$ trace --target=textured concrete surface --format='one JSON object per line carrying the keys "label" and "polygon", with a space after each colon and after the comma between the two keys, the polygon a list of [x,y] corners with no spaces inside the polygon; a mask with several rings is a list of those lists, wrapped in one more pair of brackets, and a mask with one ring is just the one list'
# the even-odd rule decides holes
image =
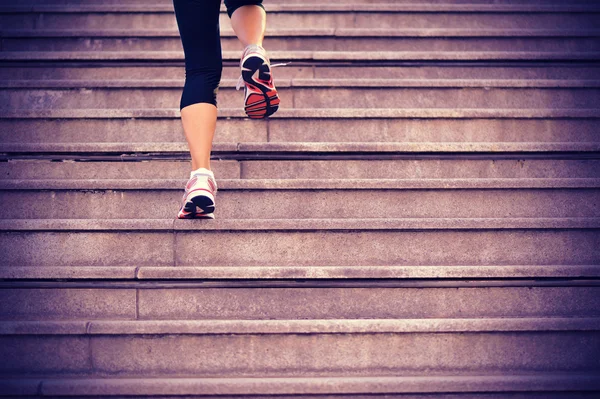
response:
{"label": "textured concrete surface", "polygon": [[[600,142],[586,143],[492,143],[432,143],[362,142],[340,143],[336,142],[316,143],[305,142],[297,143],[278,142],[260,143],[245,142],[247,143],[213,143],[212,156],[217,156],[221,153],[249,153],[264,152],[276,155],[288,153],[360,153],[364,155],[371,153],[397,153],[405,155],[407,153],[446,153],[450,154],[459,153],[523,153],[582,152],[594,153],[600,150]],[[53,153],[71,154],[76,153],[101,153],[108,154],[139,153],[188,154],[186,143],[142,143],[8,143],[0,145],[0,151],[7,153],[21,153],[26,152],[34,154]]]}
{"label": "textured concrete surface", "polygon": [[[506,109],[536,109],[545,107],[558,109],[591,108],[600,101],[600,89],[592,87],[574,88],[514,88],[488,87],[484,88],[464,87],[459,88],[397,87],[356,87],[352,88],[338,87],[318,88],[296,87],[292,90],[284,86],[278,88],[282,103],[289,108],[326,108],[330,107],[351,109],[374,108],[389,108],[392,103],[398,108],[439,108],[446,109],[454,106],[459,108]],[[123,108],[172,108],[181,97],[182,83],[169,88],[146,87],[142,88],[88,88],[13,88],[3,89],[0,93],[0,104],[3,109],[24,109]],[[239,107],[244,100],[234,88],[222,87],[219,91],[219,105],[229,108]],[[154,95],[147,95],[150,89]],[[331,96],[336,99],[332,105]]]}
{"label": "textured concrete surface", "polygon": [[161,289],[139,290],[139,318],[148,320],[161,319],[313,319],[401,318],[505,317],[563,317],[600,316],[600,287],[505,287],[491,288],[333,288],[275,288],[243,289],[239,288],[225,289]]}
{"label": "textured concrete surface", "polygon": [[[550,64],[525,66],[516,64],[510,68],[504,68],[493,65],[478,66],[474,65],[428,65],[418,66],[406,65],[401,68],[372,65],[356,66],[350,65],[333,65],[326,63],[307,66],[291,64],[275,71],[277,79],[304,78],[324,78],[359,79],[368,76],[378,79],[415,79],[420,78],[431,79],[489,79],[490,75],[498,79],[583,79],[592,80],[598,78],[598,67],[577,64],[568,66]],[[51,67],[25,65],[18,67],[7,65],[0,69],[0,80],[43,79],[83,79],[90,80],[143,79],[183,79],[181,66],[161,65],[130,65],[116,66],[106,65],[101,68],[83,65],[77,67],[68,64]],[[225,65],[223,71],[223,79],[234,79],[239,76],[238,66]]]}
{"label": "textured concrete surface", "polygon": [[[501,61],[522,61],[526,60],[537,61],[592,61],[598,58],[599,52],[484,52],[469,51],[465,52],[394,52],[382,51],[378,52],[298,51],[275,51],[270,53],[270,59],[274,61],[290,61],[299,62],[304,61],[321,62],[344,61],[350,62],[355,61]],[[21,61],[25,62],[54,61],[114,61],[162,61],[169,62],[176,61],[180,62],[184,60],[183,52],[151,52],[147,51],[127,52],[114,51],[96,52],[85,51],[73,52],[36,52],[15,51],[0,53],[0,61]],[[223,51],[223,61],[239,61],[239,51]],[[167,16],[170,22],[174,18]],[[368,16],[373,19],[373,14]]]}
{"label": "textured concrete surface", "polygon": [[[109,282],[113,280],[167,280],[204,280],[225,279],[234,284],[239,281],[251,280],[270,281],[284,279],[295,279],[319,281],[321,279],[335,279],[339,281],[358,279],[364,283],[370,279],[407,279],[409,286],[413,279],[420,279],[419,285],[430,286],[429,282],[445,284],[443,279],[501,279],[560,278],[579,279],[596,278],[600,276],[600,266],[592,265],[504,265],[450,266],[446,265],[434,266],[398,266],[394,265],[378,266],[359,265],[347,266],[232,266],[144,266],[140,267],[130,266],[110,266],[106,267],[96,266],[10,266],[0,268],[0,278],[11,281],[22,280],[49,280],[66,279],[83,281],[92,279],[102,279]],[[503,286],[506,282],[495,284],[488,281],[488,286]]]}
{"label": "textured concrete surface", "polygon": [[[416,187],[418,180],[420,186],[428,186],[430,179],[443,179],[447,182],[456,179],[481,187],[485,184],[520,187],[540,187],[546,179],[562,179],[546,184],[562,188],[573,182],[582,182],[578,179],[597,179],[600,175],[600,161],[591,159],[544,159],[524,158],[511,160],[501,159],[373,159],[369,160],[351,159],[329,160],[211,160],[211,166],[219,183],[219,188],[233,183],[220,183],[227,179],[289,179],[293,180],[312,179],[328,179],[339,181],[341,186],[346,179],[364,179],[368,181],[375,179],[392,179],[413,180]],[[33,184],[41,184],[39,170],[43,167],[45,180],[66,180],[61,187],[68,187],[70,180],[95,180],[94,184],[110,187],[102,181],[120,179],[129,181],[142,187],[147,179],[164,179],[172,182],[185,180],[189,174],[190,161],[132,162],[111,161],[63,162],[53,162],[45,160],[13,160],[0,163],[0,177],[3,187],[28,187]],[[27,180],[37,180],[30,184]]]}
{"label": "textured concrete surface", "polygon": [[[271,220],[262,219],[181,221],[163,220],[142,221],[130,220],[1,220],[1,247],[4,251],[3,264],[19,266],[36,265],[58,266],[65,265],[87,265],[110,266],[135,264],[160,266],[177,265],[333,265],[395,265],[558,264],[597,264],[600,260],[597,226],[593,219],[524,219],[349,219],[329,220],[325,219]],[[197,251],[203,245],[210,245],[211,251]],[[29,249],[33,246],[39,250],[33,252]]]}
{"label": "textured concrete surface", "polygon": [[[373,17],[378,21],[378,28],[392,28],[396,27],[411,28],[433,27],[438,28],[472,28],[519,29],[523,27],[545,29],[550,27],[566,29],[594,28],[599,7],[581,6],[561,7],[554,5],[544,10],[544,6],[503,6],[492,6],[482,10],[482,6],[471,6],[471,11],[479,11],[470,15],[468,6],[453,5],[447,10],[431,8],[423,10],[423,6],[402,7],[394,10],[397,6],[372,8],[372,5],[363,5],[354,12],[345,5],[339,5],[337,10],[326,5],[324,10],[317,10],[312,3],[301,12],[271,12],[269,23],[270,29],[277,29],[302,26],[337,28],[373,28]],[[87,8],[83,6],[80,10],[63,7],[63,12],[45,13],[42,10],[2,15],[0,22],[7,28],[31,29],[37,27],[47,29],[58,29],[70,26],[77,29],[88,28],[119,28],[117,29],[152,27],[156,29],[175,29],[176,24],[171,7],[158,10],[137,7],[136,12],[127,11],[127,7],[119,6],[100,12],[98,8]],[[227,15],[221,14],[220,24],[224,27],[230,27]]]}
{"label": "textured concrete surface", "polygon": [[[109,161],[91,162],[55,162],[40,160],[20,160],[0,163],[0,179],[40,179],[39,171],[43,169],[45,179],[63,179],[67,180],[74,179],[128,179],[132,181],[143,181],[148,178],[157,179],[173,179],[184,180],[189,177],[189,172],[191,168],[191,161],[135,162]],[[240,177],[240,163],[236,161],[218,160],[211,160],[211,168],[218,179],[235,179]],[[571,169],[589,169],[586,162],[585,168],[575,166]],[[269,168],[274,172],[274,168]]]}
{"label": "textured concrete surface", "polygon": [[[368,282],[363,282],[363,287],[341,287],[335,288],[317,287],[263,288],[183,288],[140,285],[104,284],[104,288],[71,288],[72,284],[47,284],[45,288],[3,288],[1,293],[0,320],[78,320],[88,318],[95,320],[107,319],[179,320],[294,319],[370,319],[512,317],[600,317],[599,300],[600,288],[573,286],[556,287],[546,286],[534,287],[518,286],[498,287],[481,285],[472,287],[398,287],[394,288],[370,287]],[[280,301],[282,297],[286,298],[285,304]]]}
{"label": "textured concrete surface", "polygon": [[[283,395],[302,394],[311,399],[318,397],[313,395],[328,393],[328,397],[338,399],[340,395],[352,393],[355,398],[366,398],[373,393],[392,395],[398,393],[408,399],[422,398],[429,399],[433,397],[446,399],[482,397],[497,399],[506,393],[497,393],[510,389],[527,396],[521,396],[517,393],[512,393],[511,398],[557,398],[589,397],[584,392],[598,389],[597,377],[589,374],[532,374],[507,376],[488,375],[474,376],[463,375],[447,376],[442,375],[430,376],[365,377],[293,378],[162,378],[133,378],[121,379],[113,378],[91,379],[58,379],[0,380],[0,389],[11,394],[34,394],[38,391],[47,396],[66,395],[91,396],[106,395],[148,395],[154,397],[158,395],[184,395],[195,398],[197,392],[216,395]],[[478,392],[475,397],[468,393],[459,396],[455,394],[443,395],[444,392],[453,392],[458,390],[465,392]],[[572,392],[558,393],[550,390],[568,391],[574,389],[583,391],[574,397]],[[416,392],[418,396],[404,396]],[[287,396],[273,396],[278,399]],[[356,396],[363,392],[366,396]],[[432,397],[426,393],[434,393]]]}
{"label": "textured concrete surface", "polygon": [[[440,30],[412,29],[408,30],[330,29],[280,30],[269,32],[264,42],[264,46],[272,51],[290,51],[311,48],[324,50],[359,51],[367,47],[372,51],[513,51],[561,51],[568,48],[574,51],[592,51],[600,49],[598,42],[598,31],[582,30],[548,31],[545,35],[543,30],[516,30],[510,33],[504,30]],[[29,31],[9,31],[3,34],[3,51],[181,51],[181,42],[176,30],[137,31],[119,30],[82,31],[62,30],[33,30]],[[223,31],[221,35],[222,49],[226,51],[240,50],[242,46],[231,31]]]}
{"label": "textured concrete surface", "polygon": [[461,318],[463,319],[412,319],[388,320],[384,319],[344,320],[162,320],[149,321],[141,320],[131,321],[127,320],[109,321],[102,320],[82,321],[9,321],[2,323],[0,332],[1,336],[37,336],[54,332],[63,336],[74,336],[87,335],[104,337],[113,336],[133,337],[138,336],[156,336],[160,338],[164,335],[184,336],[189,335],[203,336],[260,335],[282,335],[286,336],[301,335],[371,335],[404,333],[413,334],[462,333],[516,332],[573,332],[598,331],[600,327],[600,319],[596,318],[498,318],[476,319]]}
{"label": "textured concrete surface", "polygon": [[[442,372],[455,372],[548,371],[569,371],[598,370],[598,335],[585,334],[582,329],[598,329],[597,319],[490,319],[480,321],[472,320],[356,321],[291,321],[219,322],[92,322],[88,328],[92,336],[88,342],[80,335],[57,336],[50,340],[41,340],[34,324],[30,333],[23,330],[17,335],[3,336],[0,347],[7,362],[2,369],[4,373],[28,367],[29,372],[44,372],[57,361],[65,361],[61,348],[71,348],[69,355],[70,364],[53,372],[62,373],[89,371],[89,362],[93,361],[95,371],[100,374],[118,372],[122,375],[191,374],[198,376],[215,376],[214,369],[232,376],[268,375],[273,376],[324,376],[339,373],[367,375],[387,375],[403,371],[414,373],[426,368]],[[85,351],[84,341],[91,343],[91,356],[73,356],[74,352]],[[276,353],[268,350],[274,346],[281,348]],[[240,335],[230,335],[239,328]],[[41,361],[47,357],[53,361]]]}
{"label": "textured concrete surface", "polygon": [[[485,265],[469,266],[397,266],[393,265],[379,266],[354,266],[350,267],[338,266],[271,266],[237,267],[228,265],[220,267],[214,266],[208,266],[196,267],[192,266],[164,267],[140,267],[136,276],[140,279],[230,279],[234,280],[255,279],[265,280],[276,279],[339,279],[343,281],[349,279],[384,279],[388,278],[401,279],[430,279],[434,281],[447,278],[451,279],[538,278],[550,277],[579,278],[598,277],[600,273],[600,267],[593,265],[547,265],[539,266],[523,265],[509,266],[503,265],[489,266]],[[32,272],[29,267],[18,268],[12,267],[8,269],[0,269],[1,274],[10,278],[17,278],[21,275],[25,278]],[[92,273],[96,268],[81,268],[76,268],[83,278]],[[60,270],[67,268],[60,268],[56,273],[60,276]],[[52,270],[48,270],[48,275],[53,274]]]}
{"label": "textured concrete surface", "polygon": [[[355,218],[359,208],[361,218],[477,218],[552,217],[556,218],[575,217],[600,217],[599,188],[559,189],[550,184],[545,186],[533,183],[539,189],[530,189],[525,185],[512,190],[510,186],[495,189],[492,184],[477,189],[472,179],[464,188],[457,182],[448,181],[432,182],[427,186],[423,180],[417,181],[414,188],[409,183],[404,187],[394,182],[371,181],[367,183],[350,182],[344,188],[341,181],[333,181],[330,185],[314,180],[304,187],[292,181],[289,185],[263,184],[267,187],[228,187],[219,182],[218,204],[215,213],[222,219]],[[0,200],[6,208],[0,214],[0,219],[138,219],[140,203],[145,205],[144,217],[155,219],[173,219],[178,211],[185,181],[166,182],[162,184],[145,180],[146,187],[127,187],[126,182],[120,182],[113,188],[102,181],[97,182],[85,180],[80,185],[70,184],[71,189],[47,187],[44,183],[31,185],[27,191],[3,191],[6,187],[0,182]],[[31,202],[47,204],[45,208],[31,207]],[[591,181],[590,185],[600,186],[597,182]],[[507,178],[502,183],[511,183]]]}
{"label": "textured concrete surface", "polygon": [[[356,116],[346,112],[329,112],[297,109],[288,113],[281,111],[282,118],[274,118],[264,122],[249,121],[238,118],[220,119],[215,136],[215,142],[251,142],[255,141],[322,142],[328,141],[341,142],[384,142],[389,141],[404,142],[593,142],[597,140],[595,130],[598,114],[577,110],[553,110],[549,112],[509,110],[474,110],[470,112],[458,112],[454,115],[448,110],[405,110],[399,109],[394,112],[375,113],[382,110],[357,110]],[[49,119],[30,117],[23,112],[20,119],[9,119],[10,115],[5,114],[6,119],[0,119],[0,137],[3,143],[23,143],[132,142],[185,142],[180,121],[176,119],[175,113],[165,109],[171,116],[155,119],[151,113],[130,119],[111,119],[109,111],[103,118],[93,118],[94,113],[100,117],[100,109],[90,113],[67,110],[63,113],[51,112],[59,118],[64,118],[71,114],[81,117],[67,119]],[[221,109],[222,115],[229,115],[229,111]],[[372,114],[373,118],[358,118]]]}
{"label": "textured concrete surface", "polygon": [[0,6],[3,43],[0,55],[0,140],[7,162],[0,162],[2,216],[13,218],[0,220],[0,359],[0,392],[8,395],[154,398],[212,396],[365,398],[373,393],[406,399],[597,397],[600,350],[597,278],[600,274],[597,140],[599,51],[597,24],[600,3],[497,0],[494,4],[465,4],[467,0],[401,0],[391,3],[315,4],[315,0],[268,4],[270,58],[293,63],[275,72],[283,108],[270,121],[248,121],[239,107],[241,94],[233,91],[240,51],[222,12],[225,68],[213,165],[221,188],[216,221],[173,221],[189,166],[177,106],[184,75],[182,55],[170,1],[25,0],[38,3]]}
{"label": "textured concrete surface", "polygon": [[25,375],[35,373],[49,373],[56,375],[67,373],[80,373],[92,371],[92,360],[90,356],[90,340],[83,336],[40,335],[36,336],[12,336],[8,335],[0,337],[0,356],[3,360],[0,364],[0,373],[5,375],[18,374]]}
{"label": "textured concrete surface", "polygon": [[134,289],[57,289],[53,288],[41,289],[17,289],[1,288],[0,293],[0,320],[34,320],[57,319],[80,319],[84,318],[101,319],[136,319],[136,293]]}
{"label": "textured concrete surface", "polygon": [[[312,178],[333,179],[345,179],[349,178],[370,179],[382,178],[403,179],[461,178],[474,180],[480,178],[595,178],[600,176],[600,162],[595,160],[533,159],[506,160],[500,159],[489,160],[481,159],[407,159],[384,160],[379,159],[367,160],[287,160],[241,161],[241,177],[245,179],[308,179]],[[17,164],[13,170],[21,170]],[[88,176],[82,173],[80,176]]]}
{"label": "textured concrete surface", "polygon": [[577,332],[539,333],[521,333],[494,333],[458,334],[446,333],[424,334],[383,334],[371,335],[353,334],[331,335],[296,335],[192,336],[188,335],[164,337],[104,336],[93,337],[91,341],[94,365],[98,373],[119,373],[123,375],[150,375],[159,373],[164,375],[193,374],[198,376],[237,375],[242,376],[263,375],[282,376],[358,374],[367,375],[392,375],[404,371],[416,373],[428,369],[440,371],[488,372],[501,371],[581,371],[598,369],[598,335]]}

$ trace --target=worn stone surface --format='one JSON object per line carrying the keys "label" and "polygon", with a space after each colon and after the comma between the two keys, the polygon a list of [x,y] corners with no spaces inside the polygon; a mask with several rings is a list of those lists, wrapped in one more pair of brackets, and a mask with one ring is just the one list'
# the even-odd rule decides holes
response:
{"label": "worn stone surface", "polygon": [[[156,179],[177,179],[186,180],[192,167],[190,161],[134,162],[111,161],[89,162],[55,162],[40,160],[20,160],[0,163],[0,179],[40,179],[39,169],[44,169],[44,179],[130,179],[136,181],[142,181],[149,178]],[[240,177],[240,164],[236,161],[211,160],[211,168],[218,179],[234,179]]]}
{"label": "worn stone surface", "polygon": [[11,375],[17,373],[22,375],[50,373],[54,375],[69,373],[83,373],[92,371],[90,355],[90,343],[88,338],[81,336],[4,336],[0,337],[0,356],[3,360],[0,364],[0,374]]}
{"label": "worn stone surface", "polygon": [[[423,231],[419,232],[401,231],[388,232],[368,231],[357,232],[347,231],[260,232],[256,231],[238,232],[225,234],[211,231],[195,234],[191,232],[178,232],[176,243],[177,264],[190,266],[211,265],[343,265],[471,265],[484,264],[489,265],[540,264],[597,264],[600,260],[600,238],[596,232],[583,230],[577,231],[558,230],[554,231]],[[212,251],[197,251],[210,244]]]}
{"label": "worn stone surface", "polygon": [[[506,37],[495,38],[477,37],[440,37],[436,38],[426,37],[385,37],[327,36],[323,37],[292,34],[286,37],[272,35],[265,38],[264,47],[275,51],[291,51],[312,48],[325,50],[360,51],[366,46],[373,51],[514,51],[561,51],[567,48],[577,51],[590,51],[599,50],[598,37],[579,38],[559,37],[541,37],[537,38],[525,37],[516,38]],[[173,30],[154,38],[135,37],[131,39],[98,37],[84,34],[79,37],[38,37],[34,38],[8,37],[3,40],[3,51],[169,51],[181,51],[181,40],[173,35]],[[222,37],[222,47],[224,51],[235,51],[243,48],[236,37]],[[516,31],[515,36],[520,35]]]}
{"label": "worn stone surface", "polygon": [[497,287],[493,288],[301,288],[160,289],[139,290],[139,314],[142,319],[311,319],[401,318],[506,317],[557,317],[600,316],[600,287]]}
{"label": "worn stone surface", "polygon": [[[1,261],[2,265],[29,266],[89,266],[146,265],[172,265],[173,259],[172,239],[160,233],[145,232],[105,232],[100,231],[93,233],[82,232],[70,234],[58,233],[0,233],[0,248],[3,255]],[[33,252],[30,248],[37,248]]]}
{"label": "worn stone surface", "polygon": [[[308,142],[324,142],[328,141],[345,142],[503,142],[593,142],[597,140],[594,128],[597,124],[597,119],[565,119],[545,118],[529,120],[519,119],[494,119],[493,114],[485,119],[446,119],[441,111],[438,119],[434,114],[428,119],[393,118],[377,119],[367,119],[349,118],[344,120],[319,118],[301,117],[292,119],[274,118],[266,122],[232,119],[218,120],[215,142],[267,142],[267,125],[269,130],[269,141]],[[184,138],[180,123],[174,118],[170,120],[144,119],[45,119],[39,120],[25,119],[9,120],[0,118],[0,137],[4,143],[31,143],[124,142],[169,142],[184,143]]]}
{"label": "worn stone surface", "polygon": [[599,391],[600,349],[597,280],[600,262],[597,141],[598,99],[598,2],[523,0],[499,0],[491,4],[464,4],[467,0],[321,3],[315,0],[268,3],[269,27],[266,44],[272,60],[293,62],[275,70],[283,108],[268,121],[248,121],[240,108],[242,95],[232,89],[239,75],[240,46],[222,9],[224,71],[212,166],[220,183],[216,221],[174,221],[190,165],[177,106],[184,78],[184,60],[170,1],[31,0],[1,7],[2,47],[0,54],[0,140],[6,157],[27,159],[0,163],[2,215],[0,222],[0,319],[0,392],[5,395],[126,397],[241,396],[359,398],[375,394],[405,398],[538,398],[593,397]]}
{"label": "worn stone surface", "polygon": [[[267,394],[277,399],[284,398],[291,394],[301,394],[310,399],[321,397],[323,393],[330,393],[327,398],[340,399],[351,393],[354,399],[367,399],[373,392],[384,393],[390,397],[401,397],[407,399],[425,399],[440,398],[449,399],[482,397],[491,399],[506,398],[506,393],[496,393],[510,388],[512,398],[556,399],[573,398],[591,398],[594,392],[585,392],[594,390],[597,384],[593,375],[556,375],[488,376],[375,377],[283,378],[257,378],[201,379],[183,378],[56,380],[43,381],[42,392],[47,395],[95,395],[100,394],[111,395],[152,394],[155,398],[157,393],[184,395],[193,399],[197,396],[187,396],[199,392],[221,394]],[[584,391],[577,394],[552,392],[529,392],[534,390],[567,389],[571,387]],[[463,392],[480,392],[475,394],[443,394],[460,389]],[[414,396],[406,392],[419,392]],[[357,392],[369,392],[364,395]],[[524,391],[519,394],[513,391]]]}
{"label": "worn stone surface", "polygon": [[234,376],[274,376],[349,375],[393,375],[399,372],[419,373],[424,370],[477,372],[524,371],[568,371],[598,370],[598,356],[600,342],[598,336],[573,332],[554,333],[398,334],[364,335],[360,334],[332,335],[267,335],[219,336],[117,337],[99,336],[91,339],[94,364],[98,372],[105,373],[119,372],[123,375],[161,375],[193,374],[197,376],[216,376],[226,374]]}
{"label": "worn stone surface", "polygon": [[414,178],[418,179],[437,178],[495,178],[596,177],[600,176],[600,162],[593,160],[557,160],[532,159],[510,160],[460,159],[417,159],[409,160],[397,159],[393,160],[284,160],[242,161],[241,177],[245,179],[276,178],[293,178],[297,179],[324,178],[338,179],[349,178],[394,178],[401,179]]}
{"label": "worn stone surface", "polygon": [[[490,28],[519,29],[525,26],[531,29],[558,28],[593,28],[595,24],[595,12],[582,15],[567,13],[550,13],[546,14],[522,13],[503,15],[496,12],[461,13],[445,12],[436,13],[432,12],[411,13],[391,12],[384,10],[377,12],[327,12],[307,10],[301,13],[271,12],[269,23],[270,29],[283,29],[293,26],[301,26],[339,28],[372,28],[374,19],[378,21],[378,28],[422,28],[426,27],[449,28]],[[3,15],[0,21],[5,28],[22,28],[31,29],[37,26],[46,29],[59,29],[69,26],[75,29],[90,28],[120,28],[141,28],[150,26],[155,29],[176,29],[176,22],[171,12],[165,10],[161,12],[133,13],[100,13],[96,12],[68,13],[45,13],[42,20],[40,12],[11,14]],[[221,26],[230,27],[229,18],[222,14],[220,21]]]}
{"label": "worn stone surface", "polygon": [[[380,66],[362,66],[317,64],[312,66],[290,65],[274,70],[276,78],[323,78],[358,79],[369,76],[375,79],[381,78],[390,79],[488,79],[491,75],[497,79],[598,79],[598,68],[591,65],[574,65],[566,67],[552,64],[520,66],[516,65],[510,68],[504,68],[492,65],[479,66],[475,65],[430,65],[416,66],[406,65],[401,68]],[[138,65],[109,66],[98,67],[61,65],[54,67],[37,66],[33,67],[25,65],[20,67],[6,66],[0,69],[0,80],[19,79],[91,79],[95,80],[136,79],[184,79],[184,66],[160,65],[156,66]],[[236,79],[239,75],[239,66],[224,65],[223,79]]]}
{"label": "worn stone surface", "polygon": [[[516,189],[470,188],[448,181],[420,189],[386,186],[377,187],[377,181],[350,183],[345,187],[335,181],[341,187],[322,188],[316,185],[312,189],[308,183],[305,188],[288,188],[269,184],[252,188],[219,187],[218,202],[215,213],[221,219],[256,219],[317,218],[355,218],[359,209],[361,218],[482,218],[517,217],[600,217],[599,189],[551,189],[544,187],[537,189],[520,188]],[[1,219],[135,219],[139,217],[139,204],[144,204],[146,218],[159,219],[173,219],[179,208],[185,180],[167,189],[105,189],[99,184],[96,189],[89,187],[43,191],[0,191],[0,199],[6,207],[0,213]],[[46,204],[45,208],[31,207],[32,202]],[[448,190],[449,186],[459,189]],[[309,183],[319,183],[315,179]],[[539,203],[547,204],[540,208]]]}
{"label": "worn stone surface", "polygon": [[0,319],[7,320],[83,319],[87,318],[94,319],[136,319],[136,296],[135,289],[91,289],[23,288],[19,289],[1,288],[0,293]]}
{"label": "worn stone surface", "polygon": [[[292,90],[283,86],[277,90],[284,105],[289,108],[331,108],[331,96],[335,97],[335,108],[390,108],[391,103],[397,108],[483,108],[487,109],[542,108],[593,108],[600,100],[600,90],[596,88],[500,88],[496,87],[484,88],[437,88],[433,87],[407,88],[382,87],[376,88],[346,88],[342,87],[314,88],[296,87]],[[170,88],[103,88],[77,89],[59,88],[3,89],[0,95],[2,109],[38,109],[51,108],[60,109],[83,108],[171,108],[180,101],[182,86],[178,85]],[[218,98],[220,106],[231,108],[241,106],[243,99],[242,94],[233,88],[224,87],[219,90]],[[148,90],[152,90],[153,95],[148,95]]]}
{"label": "worn stone surface", "polygon": [[[471,266],[398,266],[394,265],[378,266],[274,266],[227,266],[218,266],[141,267],[138,271],[138,278],[143,280],[148,279],[232,279],[234,282],[247,279],[256,279],[269,281],[275,279],[307,279],[311,280],[328,279],[340,279],[342,282],[347,279],[361,279],[364,284],[369,279],[429,279],[434,282],[440,279],[491,279],[514,278],[542,278],[546,277],[563,278],[594,278],[600,276],[600,267],[593,265],[544,265],[540,266],[524,265],[505,266],[500,265],[492,266],[483,265]],[[90,268],[75,268],[80,275],[86,276]]]}

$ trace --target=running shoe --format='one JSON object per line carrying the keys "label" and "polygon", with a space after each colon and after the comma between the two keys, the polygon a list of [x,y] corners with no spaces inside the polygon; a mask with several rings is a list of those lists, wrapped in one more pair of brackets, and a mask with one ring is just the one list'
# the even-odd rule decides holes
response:
{"label": "running shoe", "polygon": [[212,171],[203,168],[194,172],[187,183],[185,189],[180,210],[178,214],[178,219],[186,219],[199,218],[214,219],[215,202],[215,198],[218,188]]}
{"label": "running shoe", "polygon": [[250,45],[245,48],[240,62],[241,74],[237,87],[238,91],[243,83],[245,87],[244,109],[249,118],[254,119],[260,119],[267,118],[278,110],[280,100],[276,89],[274,85],[271,70],[272,67],[263,47],[258,45]]}

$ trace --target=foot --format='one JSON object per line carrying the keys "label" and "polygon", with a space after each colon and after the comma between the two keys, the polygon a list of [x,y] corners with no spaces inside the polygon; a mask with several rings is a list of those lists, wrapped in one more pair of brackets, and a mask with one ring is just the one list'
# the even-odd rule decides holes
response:
{"label": "foot", "polygon": [[178,214],[178,219],[205,218],[214,219],[215,201],[215,197],[218,189],[213,172],[207,169],[202,168],[192,172],[189,180],[186,185],[184,194],[180,210]]}
{"label": "foot", "polygon": [[268,117],[277,111],[280,101],[275,87],[273,81],[270,62],[263,47],[256,45],[249,45],[244,50],[240,64],[241,70],[241,76],[240,80],[245,84],[245,92],[244,109],[249,118],[256,119],[262,119]]}

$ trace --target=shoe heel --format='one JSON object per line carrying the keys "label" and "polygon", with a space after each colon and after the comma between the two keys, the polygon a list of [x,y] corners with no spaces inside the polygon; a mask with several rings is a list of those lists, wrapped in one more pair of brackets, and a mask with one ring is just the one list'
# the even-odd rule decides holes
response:
{"label": "shoe heel", "polygon": [[210,198],[206,196],[202,195],[195,197],[191,199],[191,202],[196,206],[194,207],[200,208],[203,212],[204,213],[213,213],[215,209],[215,205],[213,200]]}

